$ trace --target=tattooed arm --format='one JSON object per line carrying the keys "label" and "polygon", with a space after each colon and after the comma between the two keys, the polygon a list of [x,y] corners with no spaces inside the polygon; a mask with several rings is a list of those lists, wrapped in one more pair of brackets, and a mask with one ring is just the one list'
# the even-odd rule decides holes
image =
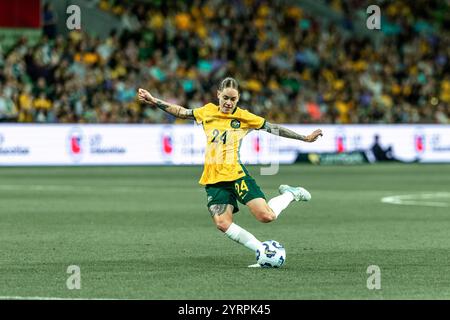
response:
{"label": "tattooed arm", "polygon": [[269,133],[283,137],[299,140],[306,142],[313,142],[317,140],[319,136],[323,135],[321,129],[316,130],[309,135],[306,136],[298,134],[295,132],[291,130],[276,124],[272,124],[272,123],[266,121],[264,125],[261,129]]}
{"label": "tattooed arm", "polygon": [[181,106],[174,104],[169,103],[157,98],[153,97],[148,91],[143,89],[138,89],[138,97],[140,101],[157,107],[166,112],[175,116],[179,118],[186,119],[190,119],[195,120],[192,109],[187,109]]}

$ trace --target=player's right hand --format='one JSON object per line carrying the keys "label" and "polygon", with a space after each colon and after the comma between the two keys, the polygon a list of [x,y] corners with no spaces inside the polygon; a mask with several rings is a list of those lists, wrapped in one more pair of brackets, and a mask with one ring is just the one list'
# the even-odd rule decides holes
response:
{"label": "player's right hand", "polygon": [[140,88],[138,90],[138,97],[141,102],[150,103],[148,104],[153,104],[157,101],[156,100],[147,90]]}

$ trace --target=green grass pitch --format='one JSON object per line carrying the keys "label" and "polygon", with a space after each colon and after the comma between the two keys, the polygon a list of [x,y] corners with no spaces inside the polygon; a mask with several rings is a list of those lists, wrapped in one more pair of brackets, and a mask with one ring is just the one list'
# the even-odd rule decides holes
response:
{"label": "green grass pitch", "polygon": [[[281,166],[278,175],[261,177],[258,167],[249,166],[249,170],[268,198],[275,196],[279,184],[303,185],[312,193],[312,200],[308,203],[292,203],[274,223],[262,224],[253,218],[246,207],[240,206],[241,211],[235,215],[235,222],[250,231],[260,240],[276,239],[285,245],[287,253],[286,265],[280,269],[250,269],[246,266],[254,262],[254,255],[248,249],[235,243],[215,229],[205,205],[206,193],[197,183],[202,167],[130,167],[0,168],[0,297],[120,298],[127,299],[450,299],[450,165],[389,164],[352,166],[315,166],[305,165]],[[66,286],[69,265],[78,265],[81,271],[81,290],[69,290]],[[367,289],[367,267],[376,264],[381,270],[381,290]],[[397,195],[409,195],[410,206],[382,203],[380,198]]]}

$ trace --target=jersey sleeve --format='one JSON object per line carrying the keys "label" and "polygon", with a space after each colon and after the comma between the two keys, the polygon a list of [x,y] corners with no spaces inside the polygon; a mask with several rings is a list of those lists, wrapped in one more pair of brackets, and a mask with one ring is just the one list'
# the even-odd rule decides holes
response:
{"label": "jersey sleeve", "polygon": [[260,129],[264,126],[265,122],[265,119],[262,117],[256,115],[248,111],[244,111],[242,115],[243,117],[243,121],[246,125],[247,128],[252,129]]}
{"label": "jersey sleeve", "polygon": [[197,108],[193,110],[193,115],[195,119],[195,121],[199,124],[201,124],[205,118],[206,114],[206,110],[208,105],[204,105],[203,107]]}

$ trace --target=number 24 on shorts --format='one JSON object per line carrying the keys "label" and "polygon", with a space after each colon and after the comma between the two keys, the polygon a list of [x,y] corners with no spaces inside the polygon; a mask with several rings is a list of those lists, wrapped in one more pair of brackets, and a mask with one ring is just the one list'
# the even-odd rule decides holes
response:
{"label": "number 24 on shorts", "polygon": [[240,186],[238,182],[235,183],[235,188],[239,196],[242,197],[244,193],[244,191],[249,191],[247,184],[246,185],[245,180],[242,180],[240,184]]}

